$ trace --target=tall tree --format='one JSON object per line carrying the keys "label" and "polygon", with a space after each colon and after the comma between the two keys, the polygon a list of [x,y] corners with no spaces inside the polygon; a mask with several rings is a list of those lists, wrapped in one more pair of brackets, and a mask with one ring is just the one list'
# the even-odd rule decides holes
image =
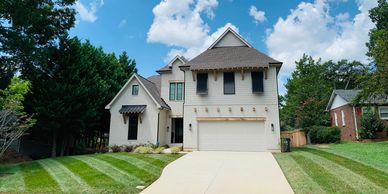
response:
{"label": "tall tree", "polygon": [[127,74],[127,75],[131,76],[132,73],[137,73],[136,64],[136,63],[135,59],[129,59],[129,58],[126,51],[125,51],[120,55],[119,56],[119,62],[123,67],[125,70]]}
{"label": "tall tree", "polygon": [[300,60],[296,62],[296,68],[286,85],[287,93],[284,97],[285,104],[281,110],[281,119],[284,125],[293,127],[294,128],[302,128],[315,125],[326,125],[329,121],[329,115],[325,110],[332,88],[325,76],[325,65],[322,64],[320,60],[316,61],[311,57],[304,55]]}
{"label": "tall tree", "polygon": [[369,98],[371,95],[378,96],[382,94],[388,95],[388,30],[388,2],[385,0],[378,0],[378,6],[374,8],[369,11],[369,15],[372,21],[375,25],[375,28],[371,29],[369,35],[370,38],[368,44],[367,42],[368,51],[367,55],[373,60],[372,66],[374,71],[372,75],[367,77],[370,78],[364,83],[362,95],[363,99]]}
{"label": "tall tree", "polygon": [[74,4],[75,0],[2,0],[0,3],[0,78],[1,82],[0,87],[5,88],[8,84],[14,73],[17,69],[27,70],[40,64],[40,62],[48,59],[47,49],[56,45],[60,37],[67,37],[67,31],[74,25],[75,19],[75,11],[70,6]]}
{"label": "tall tree", "polygon": [[357,89],[361,88],[361,84],[363,80],[360,78],[364,78],[370,75],[370,70],[367,66],[357,61],[340,60],[341,61],[334,62],[330,60],[322,64],[325,66],[325,75],[327,80],[331,85],[335,89]]}
{"label": "tall tree", "polygon": [[61,39],[59,49],[54,49],[50,51],[50,60],[30,74],[25,74],[31,81],[33,86],[26,102],[31,112],[37,113],[37,124],[33,131],[41,134],[51,134],[52,144],[52,156],[56,156],[58,149],[61,156],[74,147],[75,142],[84,136],[93,137],[97,134],[101,135],[103,128],[104,107],[119,89],[128,77],[123,67],[114,54],[107,54],[103,52],[102,48],[96,48],[88,42],[83,43],[77,38],[70,39]]}

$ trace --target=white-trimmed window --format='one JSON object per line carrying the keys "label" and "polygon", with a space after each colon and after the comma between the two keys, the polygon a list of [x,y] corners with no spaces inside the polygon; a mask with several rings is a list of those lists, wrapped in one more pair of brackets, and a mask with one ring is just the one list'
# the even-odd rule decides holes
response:
{"label": "white-trimmed window", "polygon": [[138,95],[139,91],[139,85],[132,85],[132,95]]}
{"label": "white-trimmed window", "polygon": [[343,126],[347,125],[345,123],[345,114],[343,110],[341,110],[341,114],[342,126]]}
{"label": "white-trimmed window", "polygon": [[380,107],[378,108],[379,112],[380,119],[388,120],[388,106],[383,106],[385,107]]}
{"label": "white-trimmed window", "polygon": [[183,82],[172,82],[170,83],[169,94],[169,100],[172,101],[181,101],[183,100],[184,84]]}
{"label": "white-trimmed window", "polygon": [[337,127],[338,125],[338,119],[336,111],[334,114],[335,124]]}

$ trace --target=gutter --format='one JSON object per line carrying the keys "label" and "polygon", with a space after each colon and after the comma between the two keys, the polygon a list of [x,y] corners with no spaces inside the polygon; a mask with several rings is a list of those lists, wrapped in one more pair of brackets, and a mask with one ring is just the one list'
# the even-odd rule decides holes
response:
{"label": "gutter", "polygon": [[356,107],[352,106],[354,119],[355,128],[356,134],[356,139],[359,140],[359,137],[358,128],[356,115],[355,108]]}
{"label": "gutter", "polygon": [[159,147],[159,127],[160,129],[159,124],[160,120],[159,122],[160,118],[159,120],[160,116],[160,111],[162,110],[159,110],[158,112],[158,116],[157,120],[158,118],[157,125],[157,141],[156,142]]}

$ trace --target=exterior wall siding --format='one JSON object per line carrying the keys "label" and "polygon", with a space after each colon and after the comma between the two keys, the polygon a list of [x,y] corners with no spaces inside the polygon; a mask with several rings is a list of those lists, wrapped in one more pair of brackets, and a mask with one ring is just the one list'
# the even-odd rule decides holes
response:
{"label": "exterior wall siding", "polygon": [[[167,103],[170,106],[171,110],[170,115],[173,116],[178,116],[182,117],[183,115],[183,105],[184,99],[181,101],[170,101],[169,94],[169,86],[170,82],[184,82],[184,72],[179,69],[179,66],[183,64],[180,60],[176,60],[172,65],[172,71],[170,72],[163,72],[161,75],[161,96]],[[184,93],[183,96],[185,96]]]}
{"label": "exterior wall siding", "polygon": [[[134,78],[112,105],[110,109],[111,117],[110,125],[109,146],[116,145],[144,144],[147,143],[157,143],[157,134],[158,114],[159,110],[156,104],[146,92],[144,88],[140,85],[138,81]],[[142,115],[142,123],[139,119],[138,128],[138,136],[137,140],[127,140],[128,128],[128,119],[125,125],[122,116],[119,111],[123,105],[147,105],[146,109]],[[135,84],[139,85],[139,93],[137,96],[133,96],[131,92],[131,87]]]}
{"label": "exterior wall siding", "polygon": [[[268,79],[264,80],[264,92],[261,94],[253,94],[252,92],[251,77],[250,72],[245,72],[243,81],[240,72],[235,72],[235,83],[236,95],[224,95],[223,90],[223,76],[222,72],[218,73],[216,82],[213,74],[209,72],[208,83],[208,95],[202,96],[196,94],[196,82],[193,80],[191,71],[186,71],[186,85],[185,90],[186,96],[184,108],[184,141],[183,145],[185,150],[198,150],[198,126],[197,117],[261,117],[265,118],[265,132],[266,146],[268,150],[278,151],[280,148],[280,136],[279,115],[276,68],[270,67],[268,71]],[[271,123],[274,126],[272,131]]]}

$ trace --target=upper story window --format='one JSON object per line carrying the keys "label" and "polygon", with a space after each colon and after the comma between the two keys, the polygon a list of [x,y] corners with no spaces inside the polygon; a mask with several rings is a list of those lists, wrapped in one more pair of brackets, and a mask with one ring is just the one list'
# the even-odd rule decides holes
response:
{"label": "upper story window", "polygon": [[228,95],[229,94],[235,94],[235,77],[234,72],[224,72],[224,94]]}
{"label": "upper story window", "polygon": [[251,72],[252,82],[252,92],[255,93],[260,93],[264,92],[264,87],[263,72],[261,71],[257,71],[259,72]]}
{"label": "upper story window", "polygon": [[341,114],[342,126],[343,126],[347,125],[345,123],[345,114],[343,110],[341,110]]}
{"label": "upper story window", "polygon": [[183,82],[172,82],[174,83],[170,83],[169,96],[170,101],[179,101],[183,100],[183,90],[184,86]]}
{"label": "upper story window", "polygon": [[138,95],[139,91],[139,85],[132,85],[132,95]]}
{"label": "upper story window", "polygon": [[379,113],[380,119],[388,120],[388,106],[386,107],[379,107]]}
{"label": "upper story window", "polygon": [[206,73],[198,73],[197,76],[197,94],[207,94],[208,92],[208,87],[207,83],[208,81],[208,74]]}
{"label": "upper story window", "polygon": [[338,119],[336,111],[334,114],[335,124],[335,126],[338,126]]}

